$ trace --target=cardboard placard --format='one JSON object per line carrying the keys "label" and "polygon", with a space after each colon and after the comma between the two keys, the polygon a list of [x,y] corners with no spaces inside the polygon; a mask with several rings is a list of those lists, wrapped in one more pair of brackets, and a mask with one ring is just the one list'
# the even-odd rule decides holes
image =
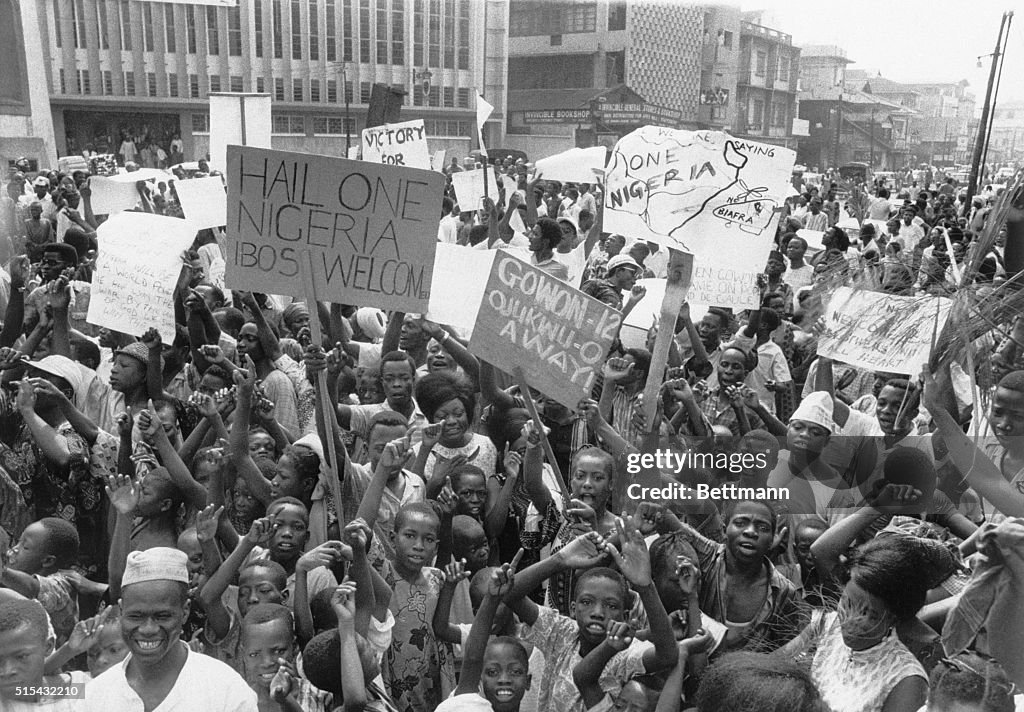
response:
{"label": "cardboard placard", "polygon": [[470,351],[508,373],[519,367],[529,374],[530,384],[549,397],[574,410],[581,398],[588,397],[618,330],[621,318],[618,311],[584,294],[566,283],[501,250],[494,261],[484,292],[470,342]]}
{"label": "cardboard placard", "polygon": [[424,312],[429,299],[444,176],[435,172],[338,158],[237,146],[228,148],[228,214],[225,286],[287,296],[303,292],[299,281],[306,252],[312,257],[312,281],[317,299],[410,312]]}
{"label": "cardboard placard", "polygon": [[948,298],[930,296],[912,297],[840,287],[833,292],[827,306],[825,316],[825,328],[819,339],[818,354],[864,369],[917,376],[928,361],[937,326],[940,334],[948,318],[952,302]]}
{"label": "cardboard placard", "polygon": [[136,184],[141,181],[166,180],[172,178],[171,174],[158,169],[143,168],[136,171],[119,173],[111,176],[92,176],[89,180],[89,185],[92,191],[91,204],[94,215],[112,215],[119,212],[134,209],[139,202],[140,198]]}
{"label": "cardboard placard", "polygon": [[271,145],[272,122],[271,115],[272,97],[268,94],[224,93],[214,93],[209,96],[210,114],[210,125],[209,146],[210,164],[214,169],[225,170],[228,145],[241,145],[269,149]]}
{"label": "cardboard placard", "polygon": [[195,234],[193,227],[188,221],[141,212],[123,212],[112,216],[97,229],[99,250],[92,285],[87,321],[91,324],[133,335],[142,335],[149,327],[157,327],[165,344],[175,339],[174,289],[182,267],[181,254],[192,244]]}
{"label": "cardboard placard", "polygon": [[428,148],[424,123],[422,119],[368,128],[362,131],[362,155],[364,161],[432,170],[430,154]]}
{"label": "cardboard placard", "polygon": [[785,200],[796,152],[777,146],[738,139],[721,132],[677,130],[647,125],[621,138],[616,145],[605,174],[604,230],[647,240],[695,255],[695,266],[705,268],[725,267],[749,273],[763,270],[775,236],[776,210]]}
{"label": "cardboard placard", "polygon": [[185,218],[196,230],[224,226],[227,221],[227,198],[221,178],[217,176],[203,178],[174,181],[174,186]]}
{"label": "cardboard placard", "polygon": [[492,168],[488,167],[467,171],[456,172],[451,174],[452,183],[460,209],[465,212],[479,209],[485,196],[484,185],[485,175],[487,182],[487,190],[486,195],[497,202],[498,192]]}
{"label": "cardboard placard", "polygon": [[603,178],[607,150],[602,146],[586,148],[576,148],[545,158],[537,160],[536,169],[539,175],[546,180],[593,184]]}

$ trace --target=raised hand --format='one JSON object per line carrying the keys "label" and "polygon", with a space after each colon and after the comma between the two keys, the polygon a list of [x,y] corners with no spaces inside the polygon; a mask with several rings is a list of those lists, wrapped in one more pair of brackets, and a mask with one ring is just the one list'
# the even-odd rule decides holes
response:
{"label": "raised hand", "polygon": [[647,290],[645,286],[639,284],[635,284],[631,289],[627,302],[628,303],[636,304],[646,296]]}
{"label": "raised hand", "polygon": [[630,361],[623,358],[611,358],[606,361],[602,370],[604,381],[614,383],[623,380],[631,376],[635,365]]}
{"label": "raised hand", "polygon": [[346,579],[344,582],[337,586],[331,597],[331,604],[340,625],[353,625],[356,611],[355,595],[357,587],[355,582]]}
{"label": "raised hand", "polygon": [[303,350],[303,362],[306,370],[307,378],[314,383],[316,382],[316,374],[324,370],[327,366],[327,362],[325,354],[321,346],[317,344],[310,344]]}
{"label": "raised hand", "polygon": [[160,349],[162,346],[162,338],[159,332],[156,328],[151,327],[143,334],[140,340],[150,351]]}
{"label": "raised hand", "polygon": [[119,513],[126,516],[134,513],[138,505],[140,491],[135,487],[135,483],[131,477],[119,474],[107,477],[106,493],[111,503]]}
{"label": "raised hand", "polygon": [[424,427],[421,432],[421,447],[428,451],[438,444],[443,427],[443,423],[436,423]]}
{"label": "raised hand", "polygon": [[289,662],[283,658],[278,658],[279,667],[272,680],[269,687],[269,691],[271,699],[279,704],[283,704],[291,693],[297,686],[298,674],[293,663]]}
{"label": "raised hand", "polygon": [[198,413],[203,417],[210,420],[219,414],[218,404],[214,397],[206,393],[196,393],[191,400],[195,406]]}
{"label": "raised hand", "polygon": [[71,299],[71,287],[66,278],[62,277],[53,281],[46,285],[46,300],[52,309],[57,310],[68,310]]}
{"label": "raised hand", "polygon": [[196,514],[195,525],[198,540],[201,542],[213,541],[216,535],[219,520],[224,511],[224,506],[217,506],[210,504]]}
{"label": "raised hand", "polygon": [[595,510],[581,500],[577,499],[571,499],[569,508],[566,510],[566,514],[573,522],[573,529],[579,528],[579,533],[584,533],[592,531],[597,527],[597,516]]}
{"label": "raised hand", "polygon": [[130,412],[119,413],[116,419],[118,433],[122,438],[131,437],[134,424],[134,420]]}
{"label": "raised hand", "polygon": [[676,560],[676,574],[678,586],[684,595],[689,596],[699,593],[700,585],[700,568],[688,557],[680,555]]}
{"label": "raised hand", "polygon": [[604,539],[597,532],[588,532],[577,537],[563,547],[557,554],[562,564],[571,569],[585,569],[599,564],[606,556]]}
{"label": "raised hand", "polygon": [[869,504],[880,510],[893,509],[901,509],[913,504],[921,498],[923,493],[919,490],[910,485],[899,485],[882,481],[876,483],[874,491],[867,498]]}
{"label": "raised hand", "polygon": [[488,595],[499,597],[503,597],[510,593],[514,585],[514,579],[516,571],[525,553],[524,549],[520,548],[510,563],[503,564],[493,570],[489,579],[487,591]]}
{"label": "raised hand", "polygon": [[597,402],[591,398],[585,398],[580,401],[577,407],[577,413],[586,420],[589,427],[593,430],[601,423],[602,419],[599,407]]}
{"label": "raised hand", "polygon": [[108,619],[109,608],[103,612],[91,618],[79,621],[75,626],[67,642],[68,648],[76,654],[76,656],[89,650],[96,645],[99,640],[99,635]]}
{"label": "raised hand", "polygon": [[162,428],[162,423],[157,415],[152,400],[149,400],[149,408],[140,412],[138,418],[138,425],[143,437],[146,441],[150,441],[155,437],[158,430]]}
{"label": "raised hand", "polygon": [[276,523],[271,517],[264,517],[258,519],[253,522],[245,536],[246,540],[253,545],[265,547],[269,541],[273,532],[277,527]]}
{"label": "raised hand", "polygon": [[468,579],[470,574],[466,567],[466,559],[453,561],[445,566],[444,570],[445,580],[445,584],[453,587],[463,580]]}
{"label": "raised hand", "polygon": [[0,348],[0,370],[7,370],[23,364],[26,360],[24,356],[19,350],[9,347]]}
{"label": "raised hand", "polygon": [[233,373],[234,382],[240,393],[245,392],[252,393],[256,384],[256,370],[255,365],[251,358],[246,354],[244,368],[235,370]]}
{"label": "raised hand", "polygon": [[411,447],[411,431],[403,437],[393,440],[386,445],[379,461],[379,466],[390,472],[394,472],[405,468],[414,456]]}
{"label": "raised hand", "polygon": [[342,533],[342,539],[343,543],[350,547],[353,552],[359,551],[365,553],[369,545],[370,540],[372,536],[372,531],[365,521],[361,518],[356,518],[347,524]]}
{"label": "raised hand", "polygon": [[678,649],[681,657],[702,653],[708,650],[713,641],[712,635],[701,627],[693,637],[687,637],[678,641]]}
{"label": "raised hand", "polygon": [[223,351],[219,345],[206,344],[199,347],[199,351],[207,361],[213,364],[217,364],[227,360]]}
{"label": "raised hand", "polygon": [[607,625],[607,631],[605,643],[615,651],[620,652],[629,647],[633,640],[634,636],[634,631],[629,622],[621,621],[608,620]]}
{"label": "raised hand", "polygon": [[320,545],[302,555],[296,564],[296,570],[309,572],[318,567],[330,568],[339,561],[343,559],[351,561],[352,557],[352,549],[338,540],[331,540]]}
{"label": "raised hand", "polygon": [[503,465],[506,476],[510,478],[518,477],[522,461],[522,456],[517,452],[512,450],[508,450],[505,455]]}
{"label": "raised hand", "polygon": [[609,544],[605,547],[623,574],[638,589],[652,584],[650,557],[644,538],[632,517],[625,516],[617,519],[617,527],[620,533],[621,552]]}
{"label": "raised hand", "polygon": [[16,395],[15,404],[17,409],[22,412],[34,411],[36,404],[36,393],[31,383],[30,379],[26,378],[18,382],[18,390]]}

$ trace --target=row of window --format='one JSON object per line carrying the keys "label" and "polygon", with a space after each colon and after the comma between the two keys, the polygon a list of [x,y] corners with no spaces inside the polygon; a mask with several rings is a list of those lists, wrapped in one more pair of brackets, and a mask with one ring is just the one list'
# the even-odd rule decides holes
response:
{"label": "row of window", "polygon": [[[307,135],[307,121],[311,121],[311,127],[313,135],[337,135],[356,134],[356,121],[350,118],[329,116],[315,116],[309,117],[301,115],[276,114],[272,115],[272,133],[286,135]],[[442,136],[469,137],[470,122],[450,120],[424,120],[427,136]],[[191,117],[192,133],[209,133],[209,114],[195,112]]]}
{"label": "row of window", "polygon": [[[291,39],[286,50],[291,59],[319,61],[322,50],[327,61],[358,61],[368,63],[402,65],[406,63],[405,25],[407,0],[252,0],[254,55],[262,58],[266,50],[279,60],[286,56],[285,37]],[[182,48],[192,55],[199,52],[198,36],[205,35],[207,55],[220,55],[223,47],[219,23],[222,11],[227,13],[227,48],[230,56],[242,55],[242,23],[240,6],[225,8],[169,3],[132,3],[128,0],[53,0],[52,14],[56,47],[61,48],[65,40],[62,19],[65,9],[70,10],[71,42],[75,49],[88,48],[88,31],[93,25],[100,49],[110,49],[109,24],[111,13],[115,16],[120,50],[133,50],[131,5],[136,5],[136,24],[141,24],[143,51],[179,52],[179,39],[184,39]],[[470,0],[409,0],[413,5],[413,63],[418,66],[470,69]],[[185,38],[178,38],[178,29],[184,27]],[[357,17],[359,30],[357,39],[354,24]],[[269,4],[269,18],[263,15]],[[156,42],[162,36],[162,48]],[[321,18],[324,32],[321,37]]]}
{"label": "row of window", "polygon": [[[750,104],[748,116],[748,123],[751,129],[758,129],[763,127],[764,123],[765,101],[758,99],[754,99]],[[775,102],[770,105],[771,113],[770,117],[772,127],[786,127],[788,124],[788,105],[785,103]]]}
{"label": "row of window", "polygon": [[[785,56],[773,57],[774,67],[768,68],[768,53],[763,51],[757,51],[755,54],[754,75],[758,77],[767,77],[771,79],[786,82],[790,79],[791,66],[793,59]],[[740,65],[747,68],[746,71],[749,71],[750,65],[750,56],[745,52]]]}

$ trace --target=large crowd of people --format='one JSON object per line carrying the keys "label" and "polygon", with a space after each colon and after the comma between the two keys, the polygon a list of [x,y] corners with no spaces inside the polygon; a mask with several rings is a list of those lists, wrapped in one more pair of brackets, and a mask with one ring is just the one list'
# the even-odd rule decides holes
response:
{"label": "large crowd of people", "polygon": [[[994,191],[968,202],[952,182],[890,190],[840,182],[795,186],[761,279],[759,310],[681,308],[674,327],[663,319],[633,346],[617,338],[590,397],[570,408],[517,382],[473,353],[460,329],[366,304],[305,303],[299,297],[227,290],[222,229],[201,230],[184,256],[174,295],[176,335],[118,333],[87,322],[101,216],[93,213],[89,173],[30,172],[19,162],[0,198],[0,711],[114,710],[495,712],[676,712],[1005,712],[1022,704],[1016,686],[1024,678],[1024,320],[998,296],[1019,272],[1004,250],[1018,217]],[[447,166],[448,188],[438,211],[437,241],[479,250],[504,249],[626,315],[648,296],[638,279],[666,277],[673,254],[662,245],[604,231],[602,187],[549,181],[522,158],[487,165],[516,184],[476,206],[459,205],[449,175],[477,167],[473,158]],[[921,374],[873,373],[816,353],[829,294],[842,285],[895,295],[951,295],[972,304],[967,344]],[[174,176],[138,182],[138,211],[181,217]],[[666,366],[652,356],[659,329],[673,329]],[[679,494],[673,498],[635,497],[635,483]],[[660,385],[657,408],[644,409],[643,394],[650,378]],[[823,233],[820,247],[796,233]],[[754,466],[720,466],[744,455]]]}

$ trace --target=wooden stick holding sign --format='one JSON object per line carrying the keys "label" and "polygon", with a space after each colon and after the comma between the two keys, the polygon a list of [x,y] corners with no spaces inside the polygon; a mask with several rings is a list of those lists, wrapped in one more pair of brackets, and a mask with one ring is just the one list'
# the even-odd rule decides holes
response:
{"label": "wooden stick holding sign", "polygon": [[[334,434],[335,418],[327,384],[325,370],[316,373],[316,387],[327,442],[324,444],[329,458],[329,465],[325,462],[324,471],[329,482],[338,520],[339,532],[343,530],[345,525],[343,511],[340,479],[342,475],[335,445]],[[302,270],[307,308],[312,316],[310,323],[312,342],[318,346],[322,346],[323,339],[312,276],[314,272],[311,252],[306,252],[306,259]]]}
{"label": "wooden stick holding sign", "polygon": [[513,373],[520,390],[521,395],[533,420],[534,426],[540,434],[542,447],[549,464],[553,470],[561,491],[563,502],[568,510],[569,494],[564,476],[561,472],[545,430],[535,403],[531,395],[529,386],[522,368],[516,367]]}
{"label": "wooden stick holding sign", "polygon": [[669,249],[670,260],[667,270],[668,275],[653,352],[651,356],[651,364],[643,394],[643,408],[648,434],[659,424],[655,422],[660,391],[679,312],[685,300],[692,276],[693,255]]}

